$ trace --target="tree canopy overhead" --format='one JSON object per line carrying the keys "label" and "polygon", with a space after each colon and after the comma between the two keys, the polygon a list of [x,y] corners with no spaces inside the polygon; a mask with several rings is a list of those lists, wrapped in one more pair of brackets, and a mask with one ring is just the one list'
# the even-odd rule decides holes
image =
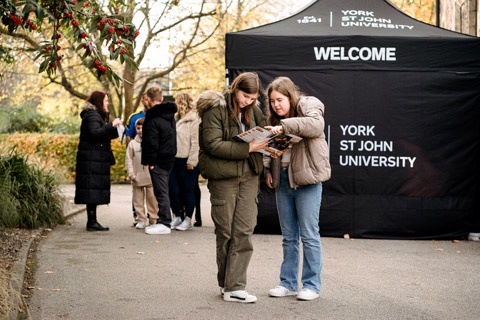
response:
{"label": "tree canopy overhead", "polygon": [[[225,4],[204,0],[186,1],[170,0],[147,0],[143,1],[125,0],[66,0],[62,1],[42,0],[9,1],[1,0],[3,16],[0,32],[12,38],[13,46],[0,48],[0,54],[5,52],[3,61],[10,61],[19,55],[28,56],[39,64],[40,72],[45,73],[51,83],[61,86],[74,97],[85,100],[92,87],[107,91],[112,99],[110,110],[111,116],[123,116],[125,120],[140,104],[141,93],[150,85],[161,83],[161,79],[167,76],[188,57],[194,55],[198,47],[216,31],[215,24],[204,22],[210,17],[221,14],[227,8]],[[168,55],[155,56],[155,68],[140,72],[136,66],[140,66],[146,55],[159,45],[171,42]],[[26,23],[29,18],[34,23]],[[30,25],[36,26],[35,31]],[[141,31],[141,37],[137,37]]]}
{"label": "tree canopy overhead", "polygon": [[[112,100],[110,114],[125,119],[140,106],[141,93],[153,84],[162,86],[165,91],[187,90],[194,94],[206,89],[221,90],[224,84],[224,33],[253,27],[275,21],[295,12],[305,5],[305,1],[293,8],[294,1],[276,0],[230,0],[222,1],[198,0],[0,0],[0,33],[3,38],[10,40],[0,43],[0,79],[6,87],[0,89],[0,104],[4,103],[3,97],[17,96],[14,92],[24,87],[19,81],[30,85],[29,96],[34,92],[44,97],[46,87],[57,95],[60,90],[64,96],[77,98],[68,102],[72,109],[79,106],[79,100],[85,100],[92,89],[101,89],[107,91]],[[404,10],[420,2],[412,1],[392,0]],[[424,0],[420,4],[431,3],[434,0]],[[35,69],[41,73],[35,76]],[[10,70],[4,71],[14,65]]]}
{"label": "tree canopy overhead", "polygon": [[[34,59],[40,61],[39,72],[47,72],[51,77],[57,71],[65,55],[60,44],[63,38],[67,37],[70,42],[77,45],[75,49],[82,55],[87,67],[96,70],[97,77],[105,76],[111,81],[119,81],[120,79],[108,64],[107,59],[99,52],[101,48],[96,44],[101,44],[108,48],[108,59],[126,62],[134,66],[132,59],[126,54],[128,48],[134,46],[135,40],[139,33],[135,26],[120,15],[111,15],[103,13],[101,6],[96,1],[68,0],[46,0],[34,1],[30,0],[18,1],[0,0],[2,25],[0,32],[29,42],[33,50],[37,53]],[[9,53],[11,49],[2,45],[0,58],[7,62],[13,61],[13,57]],[[45,36],[40,42],[36,42],[31,35],[27,36],[25,32],[17,32],[21,29],[30,33],[35,32]]]}

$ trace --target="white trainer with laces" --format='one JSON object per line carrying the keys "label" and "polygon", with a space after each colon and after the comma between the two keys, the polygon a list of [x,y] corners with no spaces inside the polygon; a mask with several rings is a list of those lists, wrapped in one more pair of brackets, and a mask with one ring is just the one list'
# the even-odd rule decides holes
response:
{"label": "white trainer with laces", "polygon": [[297,295],[299,293],[296,291],[290,290],[285,287],[281,286],[277,286],[274,288],[269,290],[268,295],[271,297],[281,297]]}
{"label": "white trainer with laces", "polygon": [[236,302],[245,303],[253,303],[257,301],[257,297],[248,293],[247,291],[243,290],[239,290],[235,291],[229,292],[224,292],[224,301]]}
{"label": "white trainer with laces", "polygon": [[171,229],[174,229],[182,223],[182,221],[181,217],[177,216],[174,215],[174,217],[171,222]]}
{"label": "white trainer with laces", "polygon": [[179,225],[176,228],[176,230],[185,231],[190,229],[191,228],[192,228],[191,218],[187,217],[185,217],[184,221]]}
{"label": "white trainer with laces", "polygon": [[136,223],[135,228],[138,229],[145,229],[147,227],[147,223],[144,221],[140,221]]}
{"label": "white trainer with laces", "polygon": [[169,234],[171,233],[171,229],[166,226],[162,224],[155,224],[145,228],[145,233],[150,234],[155,234],[153,235],[160,234]]}
{"label": "white trainer with laces", "polygon": [[305,289],[305,288],[300,292],[298,293],[297,298],[299,300],[308,301],[313,300],[319,297],[319,293],[316,292],[310,289]]}

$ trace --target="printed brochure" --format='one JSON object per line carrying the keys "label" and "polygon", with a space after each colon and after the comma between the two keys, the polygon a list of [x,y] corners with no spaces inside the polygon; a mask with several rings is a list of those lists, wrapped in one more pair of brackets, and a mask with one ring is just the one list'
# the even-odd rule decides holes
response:
{"label": "printed brochure", "polygon": [[265,140],[269,140],[268,146],[258,152],[271,156],[272,158],[276,158],[280,156],[287,150],[292,148],[294,144],[298,143],[303,138],[290,134],[285,134],[275,135],[269,130],[258,126],[234,137],[234,140],[248,143],[254,139],[258,142]]}

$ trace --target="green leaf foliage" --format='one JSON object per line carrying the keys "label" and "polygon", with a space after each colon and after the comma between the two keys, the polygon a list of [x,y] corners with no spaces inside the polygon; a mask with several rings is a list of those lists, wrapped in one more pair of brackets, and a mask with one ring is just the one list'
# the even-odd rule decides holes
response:
{"label": "green leaf foliage", "polygon": [[65,223],[65,219],[63,215],[63,208],[64,198],[61,194],[58,183],[53,173],[29,163],[27,156],[23,156],[18,153],[14,147],[5,155],[0,156],[0,196],[3,201],[0,201],[0,226],[11,228],[15,227],[26,228],[52,227],[56,225]]}

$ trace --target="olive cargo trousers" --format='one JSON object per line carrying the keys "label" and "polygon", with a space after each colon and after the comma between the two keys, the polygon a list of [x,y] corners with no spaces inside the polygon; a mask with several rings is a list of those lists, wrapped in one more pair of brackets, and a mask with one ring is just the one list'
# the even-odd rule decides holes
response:
{"label": "olive cargo trousers", "polygon": [[212,207],[211,212],[212,219],[215,225],[216,243],[216,256],[218,271],[217,276],[218,284],[227,292],[239,290],[244,290],[246,285],[247,269],[253,253],[252,235],[257,222],[257,198],[259,190],[259,176],[255,174],[250,168],[246,160],[243,169],[243,173],[241,177],[221,180],[209,180],[208,185]]}

